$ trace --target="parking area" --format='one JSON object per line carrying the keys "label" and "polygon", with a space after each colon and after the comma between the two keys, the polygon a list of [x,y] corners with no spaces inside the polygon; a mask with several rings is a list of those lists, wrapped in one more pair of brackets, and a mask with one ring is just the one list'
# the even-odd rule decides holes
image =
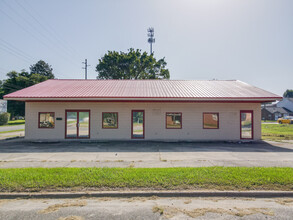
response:
{"label": "parking area", "polygon": [[273,142],[232,143],[226,142],[198,143],[189,143],[137,142],[73,142],[28,142],[23,139],[17,139],[13,140],[4,140],[0,141],[0,168],[27,167],[190,167],[213,166],[245,166],[250,167],[254,166],[271,167],[275,166],[280,167],[293,167],[293,143]]}

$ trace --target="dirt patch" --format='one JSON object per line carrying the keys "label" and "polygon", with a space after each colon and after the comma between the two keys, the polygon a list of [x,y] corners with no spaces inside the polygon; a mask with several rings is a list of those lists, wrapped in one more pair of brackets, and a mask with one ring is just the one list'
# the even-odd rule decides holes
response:
{"label": "dirt patch", "polygon": [[119,199],[124,202],[144,202],[150,200],[156,200],[160,197],[154,196],[150,196],[152,197],[137,197],[123,198],[119,198],[107,197],[91,198],[98,201],[110,201]]}
{"label": "dirt patch", "polygon": [[[206,198],[202,197],[199,199],[204,200],[216,202],[223,200],[227,200],[227,197],[214,197]],[[257,199],[253,198],[244,198],[246,197],[240,199],[242,202],[243,201],[254,201]],[[239,199],[240,198],[234,197],[236,198],[232,198],[235,200],[239,200]]]}
{"label": "dirt patch", "polygon": [[156,196],[153,196],[149,197],[133,197],[125,199],[124,201],[131,202],[135,202],[139,201],[144,202],[150,200],[156,200],[160,197]]}
{"label": "dirt patch", "polygon": [[0,200],[0,206],[6,203],[13,201],[14,200]]}
{"label": "dirt patch", "polygon": [[189,200],[187,200],[183,202],[185,203],[183,204],[189,204],[193,201]]}
{"label": "dirt patch", "polygon": [[59,220],[84,220],[84,218],[80,216],[69,216],[67,217],[61,217],[57,219]]}
{"label": "dirt patch", "polygon": [[61,208],[72,207],[82,207],[87,205],[87,202],[85,201],[70,201],[72,202],[68,202],[59,204],[55,204],[48,207],[47,208],[40,211],[39,212],[39,213],[44,214],[46,214],[57,211]]}
{"label": "dirt patch", "polygon": [[260,213],[261,214],[270,216],[274,216],[274,212],[271,210],[267,208],[245,208],[247,209],[240,208],[236,208],[234,207],[235,210],[237,210],[237,212],[235,212],[235,215],[242,217],[247,215],[251,215]]}
{"label": "dirt patch", "polygon": [[135,167],[135,166],[134,162],[131,162],[129,166],[129,168],[131,168]]}
{"label": "dirt patch", "polygon": [[283,198],[285,199],[281,198],[283,199],[276,199],[274,200],[277,204],[278,203],[282,205],[291,206],[293,205],[293,199],[289,198]]}
{"label": "dirt patch", "polygon": [[152,208],[153,213],[160,213],[158,214],[163,215],[164,214],[164,210],[163,207],[155,206]]}
{"label": "dirt patch", "polygon": [[98,198],[92,198],[92,199],[100,201],[111,201],[115,198],[109,197],[100,197]]}
{"label": "dirt patch", "polygon": [[152,210],[153,210],[154,213],[158,213],[163,216],[167,218],[171,218],[179,214],[184,214],[192,218],[197,218],[195,217],[203,216],[207,213],[212,212],[210,213],[223,214],[237,216],[242,217],[247,215],[260,214],[272,216],[274,216],[274,212],[272,210],[265,208],[248,208],[244,209],[235,207],[231,209],[213,208],[199,208],[191,210],[167,206],[154,206]]}

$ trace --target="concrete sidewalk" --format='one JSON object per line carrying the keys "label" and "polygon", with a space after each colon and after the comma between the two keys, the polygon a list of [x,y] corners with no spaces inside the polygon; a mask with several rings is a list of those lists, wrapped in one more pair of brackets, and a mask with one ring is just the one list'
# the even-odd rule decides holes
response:
{"label": "concrete sidewalk", "polygon": [[167,219],[186,220],[198,219],[203,220],[208,220],[212,219],[223,220],[253,219],[262,220],[288,220],[293,218],[292,198],[237,198],[215,197],[211,198],[193,197],[153,197],[110,198],[109,197],[93,198],[57,199],[22,199],[0,200],[0,219],[11,220],[19,219],[26,220],[50,220],[54,219],[63,220],[123,220],[137,219],[144,220],[148,219],[157,220]]}
{"label": "concrete sidewalk", "polygon": [[254,166],[269,167],[293,167],[293,143],[288,143],[268,142],[246,143],[173,143],[151,142],[109,142],[105,143],[89,142],[71,142],[39,143],[25,142],[23,138],[9,141],[0,141],[0,168],[35,167],[191,167],[214,166],[243,166],[250,167]]}

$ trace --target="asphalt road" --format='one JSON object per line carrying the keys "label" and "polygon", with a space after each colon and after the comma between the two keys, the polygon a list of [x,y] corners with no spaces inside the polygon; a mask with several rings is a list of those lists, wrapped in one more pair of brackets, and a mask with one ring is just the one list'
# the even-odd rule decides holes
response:
{"label": "asphalt road", "polygon": [[25,125],[16,125],[12,126],[0,126],[0,132],[4,131],[8,131],[15,130],[25,129]]}
{"label": "asphalt road", "polygon": [[21,219],[28,220],[40,219],[45,220],[53,219],[60,220],[106,220],[156,219],[195,219],[206,220],[215,219],[219,220],[236,219],[254,219],[263,220],[267,219],[286,220],[292,219],[293,213],[293,198],[287,198],[259,199],[253,198],[179,198],[137,197],[135,198],[97,198],[63,199],[59,200],[53,199],[34,199],[0,200],[0,219],[11,220]]}

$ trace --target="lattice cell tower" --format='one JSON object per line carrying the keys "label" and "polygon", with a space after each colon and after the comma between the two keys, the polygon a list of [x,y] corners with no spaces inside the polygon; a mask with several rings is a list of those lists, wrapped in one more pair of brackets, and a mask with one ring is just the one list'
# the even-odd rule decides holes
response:
{"label": "lattice cell tower", "polygon": [[153,27],[149,28],[148,28],[147,32],[148,30],[148,43],[150,43],[150,54],[152,54],[153,53],[152,48],[152,44],[155,43],[154,32],[154,28]]}

